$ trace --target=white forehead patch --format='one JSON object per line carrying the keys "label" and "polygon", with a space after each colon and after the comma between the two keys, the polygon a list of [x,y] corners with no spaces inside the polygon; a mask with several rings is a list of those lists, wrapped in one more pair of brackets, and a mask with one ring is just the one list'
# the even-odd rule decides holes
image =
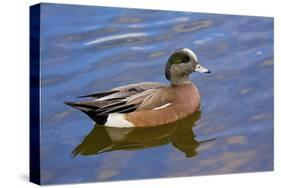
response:
{"label": "white forehead patch", "polygon": [[183,48],[182,51],[189,53],[195,60],[196,61],[198,62],[197,56],[195,54],[192,50],[187,48]]}

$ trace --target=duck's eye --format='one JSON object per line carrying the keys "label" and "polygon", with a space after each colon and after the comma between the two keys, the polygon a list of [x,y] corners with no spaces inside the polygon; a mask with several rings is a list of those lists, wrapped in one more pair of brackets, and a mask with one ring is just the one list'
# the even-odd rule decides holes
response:
{"label": "duck's eye", "polygon": [[189,56],[185,56],[183,60],[184,63],[188,63],[190,59],[190,57]]}

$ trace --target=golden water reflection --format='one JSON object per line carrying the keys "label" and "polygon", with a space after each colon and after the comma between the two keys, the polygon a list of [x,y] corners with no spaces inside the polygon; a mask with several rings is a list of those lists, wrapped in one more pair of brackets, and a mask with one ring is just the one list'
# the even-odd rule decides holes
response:
{"label": "golden water reflection", "polygon": [[96,125],[91,131],[76,148],[72,152],[73,157],[79,154],[84,156],[89,155],[96,155],[101,153],[119,150],[138,150],[155,147],[163,145],[170,144],[177,149],[185,154],[186,157],[193,157],[198,154],[197,149],[201,143],[206,142],[213,140],[213,139],[202,141],[198,141],[195,139],[195,135],[192,129],[196,121],[201,117],[201,112],[198,112],[193,115],[187,118],[178,121],[174,123],[164,125],[155,127],[143,128],[119,128],[105,127],[100,125]]}

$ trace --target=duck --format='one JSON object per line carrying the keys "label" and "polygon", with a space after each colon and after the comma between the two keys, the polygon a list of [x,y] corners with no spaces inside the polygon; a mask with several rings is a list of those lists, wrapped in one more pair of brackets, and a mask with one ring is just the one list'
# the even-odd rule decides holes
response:
{"label": "duck", "polygon": [[77,102],[64,101],[65,104],[81,111],[90,117],[96,124],[108,127],[125,128],[140,127],[148,127],[164,125],[183,119],[190,116],[200,110],[201,98],[198,88],[192,82],[189,77],[193,72],[206,73],[211,73],[211,71],[199,64],[199,61],[195,53],[190,48],[181,48],[174,51],[167,60],[165,70],[165,77],[170,83],[165,85],[157,82],[146,82],[134,83],[124,86],[119,86],[107,91],[79,96],[78,98],[88,98],[88,100]]}

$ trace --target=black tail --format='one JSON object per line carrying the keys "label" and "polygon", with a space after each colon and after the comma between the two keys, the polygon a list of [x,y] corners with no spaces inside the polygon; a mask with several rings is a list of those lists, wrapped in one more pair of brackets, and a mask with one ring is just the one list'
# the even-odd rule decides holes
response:
{"label": "black tail", "polygon": [[78,109],[86,114],[94,121],[98,124],[102,125],[105,124],[106,121],[108,117],[108,115],[98,115],[98,112],[95,111],[100,107],[98,107],[87,104],[71,102],[66,102],[68,101],[64,102],[65,104],[77,109]]}

